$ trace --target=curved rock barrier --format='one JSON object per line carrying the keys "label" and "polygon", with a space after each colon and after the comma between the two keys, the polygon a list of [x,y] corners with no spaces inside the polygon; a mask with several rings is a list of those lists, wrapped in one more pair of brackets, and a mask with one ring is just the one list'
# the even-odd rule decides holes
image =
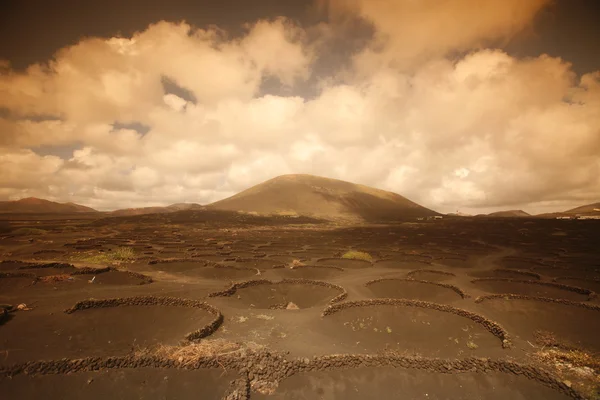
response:
{"label": "curved rock barrier", "polygon": [[112,271],[124,274],[129,276],[140,280],[139,285],[149,284],[155,282],[152,278],[146,275],[139,273],[131,271],[124,270],[120,270],[114,267],[104,267],[100,268],[88,267],[80,267],[82,268],[77,268],[77,270],[70,274],[71,276],[80,275],[95,275],[110,272]]}
{"label": "curved rock barrier", "polygon": [[525,377],[577,400],[585,400],[583,396],[560,379],[532,364],[526,364],[505,360],[493,360],[485,358],[444,359],[382,354],[383,355],[364,355],[342,354],[290,360],[285,359],[282,355],[265,350],[241,353],[235,355],[198,357],[192,363],[164,357],[130,355],[119,357],[92,357],[80,359],[65,359],[49,361],[36,361],[0,368],[0,377],[9,378],[22,374],[31,375],[69,374],[73,373],[125,368],[166,368],[189,369],[220,368],[237,370],[243,377],[231,383],[233,390],[223,398],[229,400],[244,400],[249,398],[251,389],[276,388],[283,379],[305,372],[371,367],[391,367],[401,369],[423,370],[433,373],[447,374],[501,372]]}
{"label": "curved rock barrier", "polygon": [[504,256],[499,262],[509,268],[520,268],[524,266],[524,263],[527,267],[534,266],[549,266],[540,259],[522,256]]}
{"label": "curved rock barrier", "polygon": [[531,271],[527,271],[518,269],[498,268],[497,268],[492,271],[494,271],[502,273],[512,273],[520,275],[526,276],[537,279],[537,280],[541,280],[542,278],[540,274]]}
{"label": "curved rock barrier", "polygon": [[427,259],[427,260],[422,257],[416,258],[418,257],[412,258],[409,257],[405,258],[392,257],[394,258],[384,258],[376,260],[373,265],[375,266],[379,266],[383,265],[390,268],[395,268],[396,265],[406,264],[414,263],[408,268],[415,268],[414,262],[415,263],[431,266],[433,263],[431,259]]}
{"label": "curved rock barrier", "polygon": [[124,306],[164,306],[187,307],[202,309],[213,315],[214,319],[207,325],[195,331],[188,333],[184,338],[191,342],[197,341],[210,335],[216,331],[222,323],[224,318],[220,311],[215,307],[202,301],[169,297],[145,296],[135,296],[137,297],[118,298],[104,299],[100,300],[92,299],[80,301],[70,308],[63,311],[69,315],[78,311],[96,308],[104,308]]}
{"label": "curved rock barrier", "polygon": [[52,268],[56,268],[58,269],[65,268],[75,268],[75,266],[71,264],[67,263],[53,262],[51,263],[31,263],[27,265],[21,266],[16,269],[20,270],[35,269]]}
{"label": "curved rock barrier", "polygon": [[147,264],[149,265],[164,264],[182,262],[196,263],[201,264],[204,266],[208,265],[207,263],[212,262],[208,260],[197,259],[187,258],[169,258],[167,259],[155,259],[149,260]]}
{"label": "curved rock barrier", "polygon": [[550,287],[568,291],[588,296],[588,300],[594,299],[597,295],[594,291],[587,289],[574,286],[567,285],[554,282],[543,282],[532,280],[521,280],[509,278],[479,278],[471,281],[472,283],[483,282],[506,282],[528,284]]}
{"label": "curved rock barrier", "polygon": [[381,278],[366,282],[364,286],[368,286],[378,282],[390,281],[413,282],[438,286],[444,288],[449,289],[455,292],[463,298],[467,298],[471,297],[461,289],[453,285],[437,282],[407,278]]}
{"label": "curved rock barrier", "polygon": [[475,299],[475,303],[480,303],[484,301],[496,299],[513,300],[528,300],[567,305],[586,309],[596,311],[600,311],[600,305],[591,304],[587,303],[579,302],[563,299],[559,299],[546,297],[540,297],[523,295],[513,294],[494,294],[490,295],[480,296]]}
{"label": "curved rock barrier", "polygon": [[[140,280],[139,285],[148,284],[154,282],[151,277],[136,272],[119,270],[113,267],[104,267],[100,268],[88,267],[81,267],[83,268],[78,268],[74,271],[68,274],[70,276],[100,274],[112,271],[119,272]],[[44,278],[39,276],[34,273],[28,272],[20,272],[20,270],[26,271],[26,270],[35,268],[20,268],[14,272],[0,272],[0,278],[30,278],[35,282],[42,281]]]}
{"label": "curved rock barrier", "polygon": [[282,279],[286,278],[303,279],[322,281],[326,281],[332,277],[337,276],[345,271],[343,268],[337,266],[321,265],[289,264],[285,267],[280,269],[277,275]]}
{"label": "curved rock barrier", "polygon": [[418,270],[413,270],[408,272],[405,276],[410,277],[416,274],[421,273],[429,273],[443,275],[447,276],[456,277],[456,274],[449,272],[439,270],[431,269],[416,269]]}
{"label": "curved rock barrier", "polygon": [[117,270],[113,267],[102,267],[98,268],[94,267],[79,267],[81,268],[76,268],[78,269],[69,275],[82,275],[95,274],[99,274],[111,271],[112,270]]}
{"label": "curved rock barrier", "polygon": [[322,258],[318,258],[314,263],[327,263],[329,262],[344,265],[348,268],[352,268],[357,266],[372,267],[375,263],[370,261],[354,258],[332,257],[324,257]]}
{"label": "curved rock barrier", "polygon": [[0,278],[30,278],[34,280],[34,281],[38,279],[37,275],[27,272],[0,272]]}
{"label": "curved rock barrier", "polygon": [[345,271],[345,269],[341,267],[329,265],[306,265],[302,264],[302,265],[293,266],[288,268],[293,270],[296,269],[308,269],[312,268],[317,269],[329,269],[341,271]]}
{"label": "curved rock barrier", "polygon": [[418,300],[383,298],[385,299],[375,299],[354,301],[331,305],[325,308],[322,313],[322,317],[330,315],[343,310],[356,307],[382,306],[400,306],[417,307],[436,310],[438,311],[452,313],[469,319],[481,325],[492,334],[501,340],[503,348],[510,348],[510,343],[509,336],[503,327],[481,315],[468,311],[450,306],[441,304]]}
{"label": "curved rock barrier", "polygon": [[280,268],[285,266],[286,265],[282,263],[274,260],[272,261],[267,258],[262,257],[264,258],[256,257],[258,258],[238,257],[234,257],[230,259],[227,259],[227,261],[233,261],[237,263],[255,263],[270,264],[269,268]]}
{"label": "curved rock barrier", "polygon": [[1,261],[0,262],[0,266],[2,266],[4,264],[14,264],[19,266],[13,269],[17,269],[21,266],[24,266],[33,264],[35,263],[18,260],[3,260]]}
{"label": "curved rock barrier", "polygon": [[320,286],[337,290],[342,292],[329,301],[330,305],[344,300],[348,295],[347,291],[342,287],[328,282],[304,279],[285,279],[278,281],[263,280],[252,280],[235,283],[228,288],[222,291],[214,292],[209,294],[208,297],[228,297],[234,295],[238,289],[261,285],[291,284],[303,284]]}
{"label": "curved rock barrier", "polygon": [[600,279],[588,277],[567,276],[561,276],[559,277],[555,277],[551,280],[554,282],[557,282],[561,280],[572,280],[587,281],[587,282],[600,284]]}

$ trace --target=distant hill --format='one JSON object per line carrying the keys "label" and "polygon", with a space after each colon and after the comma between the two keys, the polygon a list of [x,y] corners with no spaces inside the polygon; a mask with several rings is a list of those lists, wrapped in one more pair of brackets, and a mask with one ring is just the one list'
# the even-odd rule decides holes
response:
{"label": "distant hill", "polygon": [[566,218],[566,217],[573,218],[581,216],[600,216],[600,202],[577,207],[566,211],[540,214],[536,216],[544,218],[557,218],[561,217]]}
{"label": "distant hill", "polygon": [[29,197],[14,201],[0,201],[0,213],[36,213],[40,214],[51,213],[57,214],[82,213],[98,213],[98,211],[92,208],[69,202],[70,203],[59,203],[43,199],[33,197]]}
{"label": "distant hill", "polygon": [[508,210],[504,211],[500,211],[487,214],[488,217],[507,217],[511,218],[526,217],[532,217],[532,215],[522,210]]}
{"label": "distant hill", "polygon": [[121,209],[109,212],[108,211],[108,215],[113,216],[130,216],[150,214],[158,214],[169,213],[178,211],[191,210],[200,210],[204,207],[195,203],[177,203],[164,207],[151,207],[133,208]]}
{"label": "distant hill", "polygon": [[237,211],[262,215],[303,216],[333,220],[387,221],[400,220],[409,218],[439,215],[438,213],[413,202],[398,194],[344,181],[309,175],[283,175],[257,185],[228,198],[208,205],[207,209]]}
{"label": "distant hill", "polygon": [[454,213],[447,213],[446,216],[461,217],[471,217],[474,215],[470,214],[461,212],[458,212]]}
{"label": "distant hill", "polygon": [[600,202],[596,203],[591,204],[578,207],[565,211],[566,214],[573,214],[578,215],[576,214],[585,215],[600,215]]}

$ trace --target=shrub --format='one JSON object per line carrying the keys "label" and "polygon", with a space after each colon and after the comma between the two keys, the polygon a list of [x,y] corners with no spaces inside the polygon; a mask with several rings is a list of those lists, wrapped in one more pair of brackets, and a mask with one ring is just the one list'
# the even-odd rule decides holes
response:
{"label": "shrub", "polygon": [[74,257],[80,261],[99,264],[120,264],[121,262],[130,261],[134,260],[136,258],[135,253],[132,248],[128,247],[121,247],[108,251],[100,253],[84,253]]}
{"label": "shrub", "polygon": [[346,259],[361,260],[370,262],[374,262],[372,257],[369,253],[358,251],[351,250],[342,255],[342,258]]}

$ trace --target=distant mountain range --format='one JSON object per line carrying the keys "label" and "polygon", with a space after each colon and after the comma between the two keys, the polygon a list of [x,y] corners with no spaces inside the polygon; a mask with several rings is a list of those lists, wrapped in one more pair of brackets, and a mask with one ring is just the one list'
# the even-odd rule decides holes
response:
{"label": "distant mountain range", "polygon": [[106,213],[112,216],[129,216],[149,214],[158,214],[167,213],[186,210],[200,210],[205,208],[199,204],[193,203],[177,203],[164,207],[153,207],[133,208],[121,209],[113,211]]}
{"label": "distant mountain range", "polygon": [[600,203],[595,203],[587,205],[574,208],[566,211],[560,212],[546,213],[533,215],[521,210],[508,210],[495,212],[488,214],[480,214],[475,217],[491,217],[498,218],[502,217],[511,218],[559,218],[594,217],[600,216]]}
{"label": "distant mountain range", "polygon": [[0,201],[0,213],[29,214],[61,214],[84,213],[95,213],[99,215],[116,216],[128,216],[158,213],[166,213],[185,210],[203,209],[201,205],[194,203],[178,203],[163,207],[150,207],[121,209],[108,212],[101,212],[89,207],[73,203],[60,203],[34,197],[30,197],[14,201]]}
{"label": "distant mountain range", "polygon": [[[302,216],[331,220],[382,222],[406,219],[440,216],[441,214],[420,205],[398,194],[344,181],[303,174],[279,176],[252,187],[230,197],[205,206],[194,203],[180,203],[164,206],[121,209],[107,212],[101,212],[89,207],[73,203],[59,203],[32,197],[11,201],[0,201],[0,213],[23,214],[59,214],[92,213],[99,217],[110,216],[115,217],[203,210],[230,211],[260,215],[272,215],[293,217]],[[477,217],[508,218],[551,218],[584,216],[589,217],[600,216],[600,202],[561,212],[531,215],[521,210],[510,210],[494,212],[486,215],[477,215]],[[455,217],[471,217],[458,212],[446,214]]]}
{"label": "distant mountain range", "polygon": [[41,214],[48,213],[64,214],[75,213],[98,213],[98,211],[92,208],[73,203],[59,203],[33,197],[29,197],[14,201],[0,201],[0,213],[37,213]]}
{"label": "distant mountain range", "polygon": [[564,213],[571,214],[600,214],[600,202],[591,204],[583,206],[581,206],[567,211]]}
{"label": "distant mountain range", "polygon": [[539,217],[551,218],[566,217],[589,217],[600,216],[600,202],[590,204],[574,208],[563,212],[547,213],[539,215]]}
{"label": "distant mountain range", "polygon": [[488,217],[507,217],[511,218],[526,217],[532,217],[532,215],[522,210],[508,210],[504,211],[500,211],[487,214]]}

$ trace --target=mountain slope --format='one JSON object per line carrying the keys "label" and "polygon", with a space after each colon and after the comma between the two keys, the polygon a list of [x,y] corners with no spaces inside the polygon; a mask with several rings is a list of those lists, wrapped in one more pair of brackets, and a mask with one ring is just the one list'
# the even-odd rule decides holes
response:
{"label": "mountain slope", "polygon": [[600,202],[577,207],[564,211],[540,214],[537,216],[545,218],[552,218],[565,217],[574,218],[580,216],[600,216]]}
{"label": "mountain slope", "polygon": [[14,201],[0,201],[0,213],[67,213],[97,213],[98,211],[92,208],[69,202],[70,203],[59,203],[32,197],[30,197]]}
{"label": "mountain slope", "polygon": [[504,211],[500,211],[491,213],[486,216],[493,217],[513,217],[511,218],[520,217],[530,217],[532,216],[528,213],[522,210],[508,210]]}
{"label": "mountain slope", "polygon": [[299,215],[329,219],[374,221],[385,221],[434,215],[440,215],[397,194],[373,188],[344,181],[308,175],[282,175],[250,188],[224,200],[218,201],[207,206],[210,209],[250,212],[262,214]]}
{"label": "mountain slope", "polygon": [[596,215],[600,215],[600,202],[596,203],[591,204],[578,207],[566,211],[563,213],[570,214],[575,214]]}
{"label": "mountain slope", "polygon": [[130,216],[150,214],[161,214],[179,211],[188,210],[199,210],[204,208],[200,205],[195,203],[178,203],[163,207],[159,206],[153,207],[131,208],[115,210],[108,213],[111,216]]}

